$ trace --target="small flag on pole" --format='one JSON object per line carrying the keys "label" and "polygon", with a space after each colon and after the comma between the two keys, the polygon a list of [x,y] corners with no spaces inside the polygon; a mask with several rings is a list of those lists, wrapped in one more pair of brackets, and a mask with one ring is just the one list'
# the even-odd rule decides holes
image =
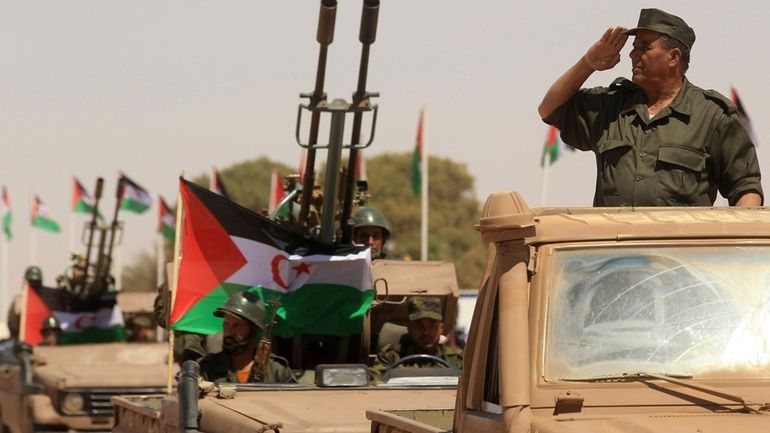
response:
{"label": "small flag on pole", "polygon": [[12,239],[12,233],[11,228],[12,220],[12,216],[10,204],[10,200],[5,186],[2,186],[2,225],[3,231],[5,235],[8,240]]}
{"label": "small flag on pole", "polygon": [[269,196],[268,212],[273,212],[278,206],[278,205],[285,196],[286,194],[283,188],[283,178],[277,170],[273,170],[271,175],[270,198]]}
{"label": "small flag on pole", "polygon": [[170,242],[174,242],[176,231],[176,219],[175,214],[171,207],[166,203],[163,197],[159,197],[160,204],[159,209],[159,217],[158,232],[162,234],[164,238]]}
{"label": "small flag on pole", "polygon": [[736,105],[738,112],[740,118],[749,136],[754,144],[758,145],[757,137],[755,135],[751,121],[740,99],[735,88],[731,86],[731,96],[732,102]]}
{"label": "small flag on pole", "polygon": [[73,178],[73,187],[72,206],[71,211],[75,213],[92,214],[94,209],[94,200],[88,193],[85,188],[74,175]]}
{"label": "small flag on pole", "polygon": [[231,200],[222,180],[220,173],[216,168],[212,168],[212,174],[210,178],[210,190],[223,197],[229,200]]}
{"label": "small flag on pole", "polygon": [[52,218],[46,205],[42,202],[38,196],[34,196],[31,211],[31,222],[32,226],[50,232],[57,233],[61,231],[59,224]]}
{"label": "small flag on pole", "polygon": [[553,165],[553,163],[557,161],[561,154],[562,150],[566,145],[561,139],[559,130],[553,126],[549,126],[544,145],[540,163],[542,168],[546,162],[546,156],[548,159],[548,166]]}
{"label": "small flag on pole", "polygon": [[415,148],[413,153],[412,162],[412,192],[415,197],[420,197],[422,181],[422,169],[423,147],[423,127],[424,111],[421,109],[418,124]]}
{"label": "small flag on pole", "polygon": [[152,195],[145,189],[132,180],[128,178],[125,174],[121,174],[120,179],[124,185],[124,193],[122,201],[121,208],[128,211],[136,213],[144,213],[152,205],[153,199]]}

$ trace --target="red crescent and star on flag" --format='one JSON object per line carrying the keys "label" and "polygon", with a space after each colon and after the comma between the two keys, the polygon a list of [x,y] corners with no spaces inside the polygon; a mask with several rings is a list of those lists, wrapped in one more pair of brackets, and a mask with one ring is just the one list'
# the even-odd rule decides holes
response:
{"label": "red crescent and star on flag", "polygon": [[[283,261],[289,261],[288,257],[280,254],[274,256],[271,262],[271,268],[273,280],[278,286],[286,290],[288,289],[290,284],[285,281],[281,275],[279,267]],[[302,273],[310,274],[310,264],[302,262],[291,268],[296,272],[294,279],[298,278]]]}

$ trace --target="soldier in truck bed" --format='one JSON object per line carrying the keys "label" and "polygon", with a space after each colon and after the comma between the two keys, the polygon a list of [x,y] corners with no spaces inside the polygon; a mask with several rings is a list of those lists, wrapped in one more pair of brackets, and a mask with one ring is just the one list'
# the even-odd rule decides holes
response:
{"label": "soldier in truck bed", "polygon": [[251,383],[255,382],[274,383],[287,383],[294,382],[294,376],[285,359],[271,354],[267,360],[267,370],[263,379],[257,376],[255,356],[259,340],[265,328],[265,308],[264,304],[257,294],[249,292],[236,292],[219,308],[212,314],[224,318],[223,327],[223,348],[221,352],[214,353],[207,355],[199,361],[201,374],[204,379],[210,381],[223,381],[235,383]]}
{"label": "soldier in truck bed", "polygon": [[[558,128],[565,143],[577,149],[595,152],[597,169],[594,206],[712,206],[719,191],[732,206],[761,206],[763,199],[759,165],[754,145],[742,122],[734,104],[716,91],[700,89],[685,78],[696,33],[681,18],[658,9],[642,9],[636,28],[612,27],[569,69],[550,87],[537,110],[545,122]],[[594,71],[608,70],[620,62],[620,52],[630,34],[635,37],[631,54],[632,79],[617,78],[609,87],[580,88]]]}
{"label": "soldier in truck bed", "polygon": [[[378,354],[372,369],[373,374],[381,377],[390,367],[402,358],[410,355],[421,354],[433,355],[444,360],[452,367],[461,369],[463,365],[462,350],[451,347],[440,342],[443,330],[443,319],[440,300],[434,297],[412,297],[408,303],[409,313],[409,322],[407,326],[408,332],[401,337],[398,344],[389,344],[384,346]],[[412,366],[421,366],[416,364],[406,364],[405,367]]]}

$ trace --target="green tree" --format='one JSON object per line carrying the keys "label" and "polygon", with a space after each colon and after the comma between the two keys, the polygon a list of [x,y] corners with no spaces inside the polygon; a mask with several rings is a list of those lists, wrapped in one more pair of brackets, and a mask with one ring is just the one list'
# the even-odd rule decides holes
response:
{"label": "green tree", "polygon": [[[461,288],[478,288],[486,257],[486,247],[473,227],[480,216],[480,204],[474,193],[474,180],[464,165],[445,158],[429,157],[429,192],[428,259],[433,260],[446,260],[455,264]],[[410,175],[412,154],[408,153],[378,155],[367,159],[369,190],[371,194],[369,205],[380,209],[388,219],[394,231],[386,246],[389,258],[420,259],[420,199],[414,196],[411,189]]]}
{"label": "green tree", "polygon": [[120,289],[130,291],[151,291],[156,289],[159,284],[157,280],[157,256],[155,251],[150,250],[141,252],[136,256],[131,264],[123,268],[122,285]]}
{"label": "green tree", "polygon": [[[257,212],[267,209],[270,196],[270,187],[271,175],[274,169],[283,176],[297,171],[284,164],[272,161],[264,156],[257,159],[239,163],[222,170],[220,174],[231,200],[247,208]],[[210,177],[205,174],[192,179],[197,184],[209,186]]]}

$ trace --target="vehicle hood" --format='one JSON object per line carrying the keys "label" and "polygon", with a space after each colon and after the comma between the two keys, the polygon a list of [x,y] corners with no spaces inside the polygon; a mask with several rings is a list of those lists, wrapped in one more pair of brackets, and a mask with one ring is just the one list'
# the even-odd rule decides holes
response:
{"label": "vehicle hood", "polygon": [[315,432],[362,433],[370,433],[371,425],[364,415],[367,409],[397,410],[402,409],[450,409],[454,407],[457,389],[314,389],[266,390],[243,392],[239,391],[235,399],[229,400],[209,398],[199,401],[201,414],[200,429],[204,431],[248,432],[253,433],[266,425],[282,423],[281,433]]}
{"label": "vehicle hood", "polygon": [[108,343],[100,344],[73,345],[52,347],[35,347],[33,373],[37,380],[46,386],[59,389],[85,387],[109,388],[114,387],[160,387],[166,385],[167,366],[166,362],[168,349],[165,343]]}
{"label": "vehicle hood", "polygon": [[749,433],[770,432],[770,414],[719,413],[701,414],[679,413],[658,413],[654,414],[604,417],[590,417],[584,416],[560,419],[554,418],[534,418],[533,423],[533,429],[542,433],[623,433],[631,432],[638,433],[687,432],[712,433],[736,432]]}

